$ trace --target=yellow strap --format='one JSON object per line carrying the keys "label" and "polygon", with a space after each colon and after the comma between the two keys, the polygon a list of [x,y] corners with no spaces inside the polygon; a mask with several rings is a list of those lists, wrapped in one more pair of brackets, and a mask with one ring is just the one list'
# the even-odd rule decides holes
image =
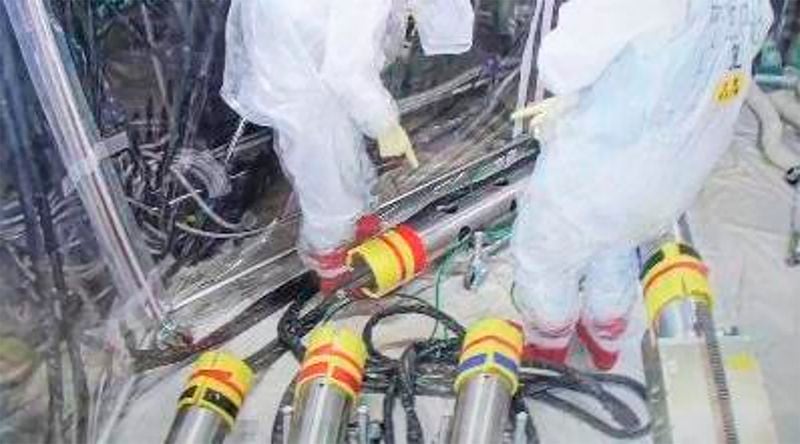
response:
{"label": "yellow strap", "polygon": [[455,390],[459,390],[462,384],[479,374],[494,374],[500,376],[508,385],[512,393],[516,392],[518,385],[518,375],[494,360],[499,353],[515,366],[519,367],[524,340],[521,329],[505,320],[496,318],[486,318],[471,325],[465,335],[462,345],[462,350],[459,360],[459,366],[473,358],[483,356],[485,360],[481,365],[460,371],[455,381]]}
{"label": "yellow strap", "polygon": [[327,368],[325,375],[310,376],[305,379],[298,381],[297,388],[298,393],[305,384],[321,377],[325,379],[325,384],[332,384],[349,396],[354,398],[359,394],[345,383],[338,380],[335,374],[336,369],[345,373],[351,377],[353,381],[360,385],[362,381],[367,357],[367,351],[363,341],[359,335],[350,329],[344,328],[337,329],[330,324],[325,324],[314,329],[310,336],[305,357],[301,366],[300,375],[309,367],[318,364],[326,364]]}
{"label": "yellow strap", "polygon": [[522,349],[524,340],[522,332],[519,327],[517,327],[505,320],[496,318],[486,318],[471,325],[465,335],[462,345],[462,347],[466,347],[478,339],[487,336],[494,336],[500,338],[505,343],[509,345],[504,353],[511,352],[512,356],[520,356]]}
{"label": "yellow strap", "polygon": [[321,346],[328,344],[333,344],[335,348],[347,354],[363,368],[367,357],[367,351],[363,341],[359,335],[352,330],[347,328],[336,328],[330,324],[325,324],[315,328],[312,332],[309,339],[307,350],[313,350]]}
{"label": "yellow strap", "polygon": [[670,242],[663,245],[659,251],[664,258],[652,267],[642,279],[642,283],[645,287],[644,301],[649,321],[653,323],[658,319],[663,308],[676,300],[683,298],[691,298],[711,306],[714,299],[707,276],[698,268],[707,269],[702,261],[695,257],[682,253],[678,243]]}
{"label": "yellow strap", "polygon": [[227,372],[231,375],[228,381],[236,386],[240,392],[246,395],[251,388],[254,374],[251,368],[242,360],[230,353],[223,351],[212,351],[201,354],[194,365],[194,370],[193,374],[202,370],[218,370]]}
{"label": "yellow strap", "polygon": [[405,239],[400,234],[393,230],[391,230],[382,235],[393,244],[402,259],[405,272],[405,277],[404,282],[410,281],[414,277],[415,271],[415,260],[413,251]]}
{"label": "yellow strap", "polygon": [[[367,241],[350,251],[348,255],[348,263],[351,267],[355,257],[361,258],[369,267],[374,277],[375,283],[375,290],[363,287],[362,291],[369,296],[375,298],[381,297],[393,290],[402,283],[402,275],[401,266],[396,256],[389,246],[382,239],[374,238]],[[408,272],[413,274],[413,268]]]}
{"label": "yellow strap", "polygon": [[645,305],[649,321],[652,323],[658,319],[663,308],[676,300],[684,298],[691,298],[701,303],[713,305],[713,298],[708,281],[702,274],[691,270],[682,269],[678,269],[671,272],[671,275],[662,277],[659,282],[651,287],[645,295]]}
{"label": "yellow strap", "polygon": [[[222,351],[205,352],[198,358],[194,365],[184,392],[188,395],[183,395],[179,400],[179,408],[190,407],[199,407],[215,412],[226,422],[229,427],[233,427],[236,413],[240,410],[246,396],[252,386],[253,372],[247,364],[232,354]],[[206,393],[216,392],[216,396],[206,400]]]}

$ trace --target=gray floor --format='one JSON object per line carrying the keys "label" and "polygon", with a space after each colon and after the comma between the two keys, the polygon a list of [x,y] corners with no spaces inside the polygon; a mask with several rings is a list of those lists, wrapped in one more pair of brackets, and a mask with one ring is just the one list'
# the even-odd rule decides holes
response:
{"label": "gray floor", "polygon": [[[717,317],[720,324],[740,327],[742,333],[751,337],[765,377],[781,442],[800,443],[800,408],[797,403],[800,398],[800,362],[797,358],[800,327],[800,267],[790,268],[786,264],[792,193],[784,181],[781,172],[765,164],[752,144],[756,127],[750,115],[746,113],[741,117],[737,138],[728,154],[719,165],[714,175],[705,187],[690,215],[690,221],[699,248],[712,268],[711,280],[720,302]],[[787,134],[787,143],[794,147],[800,147],[793,135]]]}

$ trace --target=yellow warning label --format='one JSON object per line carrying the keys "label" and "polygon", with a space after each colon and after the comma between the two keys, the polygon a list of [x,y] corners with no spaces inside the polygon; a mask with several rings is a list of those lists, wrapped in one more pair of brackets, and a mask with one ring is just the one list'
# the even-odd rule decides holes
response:
{"label": "yellow warning label", "polygon": [[727,358],[727,367],[733,371],[744,372],[748,372],[756,370],[758,365],[756,359],[751,354],[742,352],[737,354],[732,355]]}
{"label": "yellow warning label", "polygon": [[746,86],[747,78],[744,72],[740,70],[726,73],[718,83],[715,92],[715,100],[721,104],[726,104],[732,101],[740,95]]}

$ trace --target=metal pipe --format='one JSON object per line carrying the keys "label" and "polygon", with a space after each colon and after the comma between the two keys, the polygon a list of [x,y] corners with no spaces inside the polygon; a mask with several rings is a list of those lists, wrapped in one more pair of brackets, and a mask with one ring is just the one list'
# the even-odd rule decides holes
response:
{"label": "metal pipe", "polygon": [[473,324],[468,330],[463,340],[455,386],[457,397],[454,417],[449,440],[450,444],[491,444],[504,442],[504,431],[512,398],[519,385],[517,371],[520,362],[523,343],[523,335],[519,327],[504,320],[488,318]]}
{"label": "metal pipe", "polygon": [[[793,200],[790,219],[791,219],[791,227],[789,247],[789,252],[787,258],[787,265],[794,267],[800,265],[800,184],[798,184],[796,176],[794,177],[788,177],[790,183],[793,183]],[[800,173],[800,168],[797,168],[792,171],[793,175]]]}
{"label": "metal pipe", "polygon": [[369,425],[370,421],[369,410],[368,406],[364,405],[360,405],[357,410],[358,428],[358,440],[359,444],[369,444]]}
{"label": "metal pipe", "polygon": [[165,441],[168,444],[218,444],[222,443],[234,424],[237,415],[252,384],[253,372],[247,364],[234,356],[224,352],[207,352],[199,357],[185,388],[178,400],[178,411]]}
{"label": "metal pipe", "polygon": [[[704,343],[707,369],[719,429],[724,442],[731,444],[739,442],[738,434],[729,392],[726,371],[711,311],[713,300],[708,280],[708,271],[698,253],[691,247],[692,237],[685,217],[681,217],[671,233],[665,233],[652,243],[639,250],[645,253],[641,264],[645,303],[652,333],[644,336],[643,349],[645,356],[659,355],[660,343],[670,343],[671,338],[685,338]],[[657,372],[645,371],[651,375],[647,384],[654,386],[664,383],[664,377]],[[656,403],[654,410],[666,411],[666,404],[660,406]],[[663,403],[663,397],[651,397],[658,400]]]}
{"label": "metal pipe", "polygon": [[454,420],[454,424],[452,428],[450,443],[479,444],[483,443],[490,444],[502,442],[503,433],[505,426],[505,419],[511,402],[511,394],[506,383],[499,376],[483,373],[467,382],[460,392],[457,399]]}
{"label": "metal pipe", "polygon": [[294,409],[292,405],[288,405],[283,407],[281,412],[282,426],[282,444],[289,444],[289,437],[291,432],[293,416]]}
{"label": "metal pipe", "polygon": [[201,409],[183,409],[178,412],[165,442],[171,444],[185,443],[200,444],[217,444],[222,443],[230,428],[219,415],[209,410]]}
{"label": "metal pipe", "polygon": [[[313,331],[309,339],[307,351],[297,377],[297,395],[295,399],[293,419],[289,433],[289,444],[340,444],[345,439],[352,406],[360,390],[366,358],[366,349],[362,340],[357,334],[345,328],[337,329],[329,325],[322,325]],[[368,422],[368,416],[364,415],[364,419]],[[366,431],[368,423],[362,429]]]}
{"label": "metal pipe", "polygon": [[[500,178],[454,200],[443,204],[429,207],[404,225],[417,236],[424,247],[424,255],[428,263],[435,261],[443,255],[456,240],[460,240],[477,230],[513,219],[515,212],[517,196],[521,194],[531,168],[527,166],[509,172],[507,176]],[[369,294],[379,295],[380,291],[376,282],[378,271],[371,268],[356,248],[352,254],[353,279],[347,288],[355,288],[368,289]],[[405,264],[404,269],[417,269],[416,264]],[[397,285],[404,284],[408,280],[398,281]]]}
{"label": "metal pipe", "polygon": [[[697,299],[676,294],[674,299],[659,309],[657,317],[649,320],[651,328],[657,337],[681,337],[688,338],[697,336],[695,329],[697,321],[696,313]],[[690,237],[688,231],[685,236],[681,234],[687,229],[678,222],[672,230],[664,232],[651,241],[644,244],[640,247],[640,267],[642,271],[643,286],[648,289],[647,271],[657,264],[661,260],[665,260],[662,248],[666,245],[679,242],[686,237]],[[648,297],[647,291],[644,297]]]}
{"label": "metal pipe", "polygon": [[665,338],[684,338],[697,337],[695,330],[697,322],[697,304],[695,300],[691,299],[678,299],[668,304],[661,310],[661,314],[653,327],[658,337]]}
{"label": "metal pipe", "polygon": [[94,230],[98,235],[98,243],[120,294],[139,298],[143,309],[154,319],[166,327],[171,323],[162,304],[163,288],[125,201],[121,185],[111,165],[103,162],[96,149],[103,145],[98,129],[90,117],[89,107],[70,59],[62,50],[68,46],[62,34],[58,33],[45,1],[41,0],[20,1],[4,0],[4,4],[26,65],[59,153],[84,205]]}
{"label": "metal pipe", "polygon": [[515,421],[513,443],[516,444],[527,444],[526,426],[528,418],[528,414],[525,412],[520,412],[515,415]]}
{"label": "metal pipe", "polygon": [[319,380],[301,387],[298,394],[297,411],[289,433],[289,444],[338,444],[343,441],[346,432],[350,410],[352,406],[350,399],[336,387]]}
{"label": "metal pipe", "polygon": [[[536,149],[527,146],[533,142],[530,137],[521,137],[510,142],[505,146],[480,157],[395,197],[381,205],[380,214],[388,223],[396,223],[402,221],[402,215],[416,213],[430,203],[467,185],[478,176],[477,171],[487,169],[487,175],[496,174],[508,169],[511,175],[521,174],[513,171],[524,170],[523,177],[530,172]],[[275,279],[270,279],[267,287],[261,291],[267,292],[278,287],[307,271],[301,261],[293,245],[271,257],[266,258],[240,271],[219,279],[193,294],[176,302],[170,309],[170,314],[184,309],[209,297],[223,294],[238,281],[251,276],[272,265],[283,270]],[[369,285],[368,269],[354,271],[353,283],[347,288],[356,288]],[[262,142],[264,138],[253,136],[244,136],[239,146],[238,152]],[[227,144],[215,149],[215,154],[222,155]],[[432,214],[426,224],[436,224],[436,216]],[[434,254],[431,258],[439,257]]]}

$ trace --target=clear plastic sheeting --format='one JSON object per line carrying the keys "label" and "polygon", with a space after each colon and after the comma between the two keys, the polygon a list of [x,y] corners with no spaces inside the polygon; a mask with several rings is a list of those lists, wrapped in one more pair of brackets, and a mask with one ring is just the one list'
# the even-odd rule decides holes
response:
{"label": "clear plastic sheeting", "polygon": [[42,103],[42,110],[52,131],[52,135],[68,176],[89,213],[89,218],[100,241],[101,251],[116,276],[115,280],[123,294],[140,299],[141,306],[157,319],[162,320],[165,315],[161,301],[161,286],[158,277],[151,274],[153,261],[142,251],[138,231],[131,225],[128,207],[122,205],[122,192],[116,173],[101,161],[97,149],[103,144],[89,110],[79,83],[72,70],[74,65],[60,52],[66,40],[59,27],[53,27],[44,1],[18,2],[5,2],[8,19],[15,28],[15,33],[32,82]]}
{"label": "clear plastic sheeting", "polygon": [[[40,103],[22,59],[11,25],[10,15],[23,12],[0,7],[0,159],[4,166],[0,182],[0,441],[20,443],[53,442],[95,442],[108,416],[111,399],[117,395],[130,371],[123,336],[126,326],[142,328],[143,307],[133,294],[151,286],[147,282],[132,286],[118,285],[130,269],[110,271],[129,258],[130,251],[110,251],[106,236],[112,232],[99,228],[109,210],[118,216],[125,208],[100,209],[100,200],[86,204],[86,197],[97,195],[83,187],[94,173],[84,170],[76,176],[75,166],[61,161],[58,146],[67,160],[81,161],[65,154],[85,139],[75,137],[84,121],[69,120],[75,114],[61,114],[53,102]],[[15,17],[33,46],[36,33],[25,27],[33,17]],[[65,126],[53,125],[64,132],[49,132],[44,113],[45,109]],[[66,92],[47,80],[50,93]],[[76,103],[48,97],[69,109]],[[32,6],[35,2],[13,3],[17,6]]]}
{"label": "clear plastic sheeting", "polygon": [[[8,167],[0,183],[0,441],[113,442],[130,405],[201,351],[227,342],[275,312],[309,282],[307,271],[294,252],[300,217],[297,199],[276,155],[273,128],[242,121],[221,97],[228,1],[110,0],[8,1],[2,2],[2,108],[0,152]],[[384,86],[424,165],[413,172],[395,162],[379,160],[370,138],[358,141],[364,159],[371,161],[380,177],[374,193],[378,210],[391,223],[401,222],[435,200],[532,156],[533,140],[512,135],[509,113],[535,89],[536,73],[521,74],[522,51],[535,49],[540,24],[533,12],[553,3],[495,0],[476,3],[474,11],[460,3],[472,32],[453,16],[438,16],[454,25],[455,41],[442,41],[439,26],[418,10],[419,27],[395,34],[393,63],[376,70],[374,81]],[[464,54],[431,55],[445,51]]]}

